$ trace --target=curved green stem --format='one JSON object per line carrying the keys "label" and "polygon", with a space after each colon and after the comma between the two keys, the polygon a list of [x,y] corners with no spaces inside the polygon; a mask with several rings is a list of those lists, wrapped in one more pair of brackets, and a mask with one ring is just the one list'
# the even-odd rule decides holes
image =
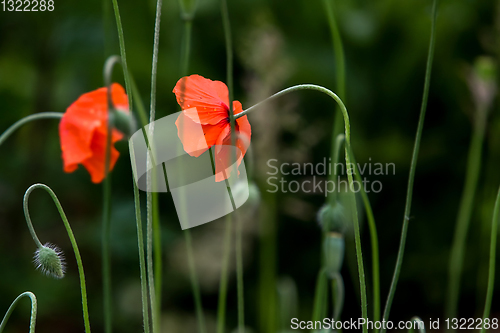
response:
{"label": "curved green stem", "polygon": [[[139,190],[134,179],[133,183],[134,189],[134,200],[136,216],[136,222],[138,242],[138,247],[140,268],[141,290],[142,307],[143,317],[144,332],[149,333],[150,329],[149,324],[148,291],[147,286],[146,263],[145,260],[144,237],[143,232],[141,212],[140,201],[140,195]],[[135,151],[133,147],[133,141],[129,139],[129,149],[133,175],[137,174],[135,162]]]}
{"label": "curved green stem", "polygon": [[498,224],[500,221],[500,189],[499,189],[495,203],[494,211],[493,215],[491,232],[490,253],[489,266],[489,270],[488,285],[485,304],[483,316],[483,326],[481,332],[485,332],[484,323],[484,319],[489,318],[492,300],[494,288],[495,273],[496,253],[496,246],[498,230]]}
{"label": "curved green stem", "polygon": [[[330,29],[335,57],[336,81],[336,86],[338,90],[338,95],[345,101],[345,83],[346,79],[345,68],[345,59],[342,39],[335,18],[334,0],[323,0],[323,4],[324,4]],[[335,140],[338,135],[342,132],[342,115],[340,110],[335,111],[335,117],[333,127],[332,140]]]}
{"label": "curved green stem", "polygon": [[[375,221],[369,199],[363,187],[361,193],[362,199],[366,210],[371,240],[373,293],[373,307],[374,321],[380,321],[380,284],[379,261],[378,238]],[[334,0],[323,0],[330,28],[335,56],[337,83],[337,87],[340,97],[345,100],[345,90],[346,80],[345,59],[344,50],[341,35],[335,17],[335,5]],[[335,117],[332,140],[336,140],[337,136],[341,133],[341,113],[337,110]],[[334,202],[337,193],[336,191],[330,194],[330,203]],[[361,182],[361,177],[357,169],[355,176],[357,181]],[[334,172],[330,180],[336,180],[336,173]],[[339,151],[334,149],[332,156],[336,155]],[[357,165],[353,154],[353,164]]]}
{"label": "curved green stem", "polygon": [[34,230],[28,208],[28,202],[30,194],[36,189],[42,189],[48,192],[54,202],[61,217],[69,237],[74,252],[78,267],[82,300],[83,315],[85,328],[86,333],[91,333],[90,326],[87,299],[87,293],[83,265],[77,243],[70,225],[61,205],[56,195],[51,188],[43,184],[34,184],[28,188],[24,196],[23,203],[23,208],[28,227],[38,247],[41,244]]}
{"label": "curved green stem", "polygon": [[34,333],[35,331],[36,320],[37,312],[37,301],[36,297],[33,293],[29,292],[25,292],[21,294],[12,302],[12,303],[8,309],[3,319],[0,324],[0,333],[2,333],[6,325],[9,318],[16,306],[20,299],[24,297],[29,297],[31,301],[31,307],[30,328],[29,333]]}
{"label": "curved green stem", "polygon": [[128,94],[129,107],[132,108],[132,104],[133,100],[132,97],[132,93],[127,63],[126,56],[125,43],[122,24],[121,22],[121,18],[118,5],[117,0],[112,0],[115,17],[117,28],[119,40],[119,44],[121,61],[125,80],[126,90]]}
{"label": "curved green stem", "polygon": [[[351,165],[351,143],[349,115],[345,106],[341,99],[334,93],[328,89],[317,85],[309,84],[302,84],[285,89],[271,96],[265,100],[236,115],[235,118],[238,118],[248,114],[252,110],[264,103],[294,91],[305,90],[313,90],[321,92],[331,97],[339,106],[344,119],[345,131],[345,138],[346,142],[345,153],[346,164],[349,168]],[[356,253],[360,286],[361,302],[362,317],[367,320],[367,309],[366,286],[363,260],[357,209],[354,193],[353,178],[351,170],[348,170],[347,174],[350,188],[352,193],[351,198],[351,202],[353,218],[353,224],[355,236]],[[363,328],[363,332],[367,332],[367,327],[366,324]]]}
{"label": "curved green stem", "polygon": [[4,131],[0,137],[0,145],[2,145],[5,140],[10,137],[10,135],[23,125],[32,121],[42,119],[59,119],[63,117],[64,113],[56,112],[43,112],[27,116],[19,120],[12,125],[6,130]]}
{"label": "curved green stem", "polygon": [[[417,162],[424,123],[427,106],[428,95],[429,91],[432,65],[434,53],[437,9],[438,0],[433,1],[432,23],[430,40],[427,61],[422,103],[413,151],[409,175],[406,200],[403,223],[401,238],[395,269],[384,311],[383,320],[388,321],[392,303],[398,282],[402,264],[410,216],[414,181]],[[387,329],[382,329],[381,332],[384,333]]]}
{"label": "curved green stem", "polygon": [[337,272],[333,277],[331,283],[333,299],[333,307],[334,305],[333,318],[335,320],[340,320],[340,316],[342,312],[344,303],[345,290],[343,280],[341,274]]}

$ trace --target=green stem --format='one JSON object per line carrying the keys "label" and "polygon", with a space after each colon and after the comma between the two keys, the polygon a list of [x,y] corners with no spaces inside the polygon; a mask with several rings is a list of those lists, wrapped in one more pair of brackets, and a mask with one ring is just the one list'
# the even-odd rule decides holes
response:
{"label": "green stem", "polygon": [[134,99],[135,106],[139,116],[140,123],[142,128],[148,124],[148,120],[146,110],[143,103],[141,96],[137,87],[134,79],[132,75],[130,73],[130,80],[132,92]]}
{"label": "green stem", "polygon": [[[160,321],[161,307],[161,294],[155,293],[155,272],[153,269],[153,253],[152,251],[154,215],[158,208],[154,203],[158,201],[152,198],[157,195],[152,193],[156,184],[156,166],[153,167],[152,171],[148,172],[147,179],[148,186],[147,199],[147,260],[150,300],[152,312],[153,333],[159,333],[161,329]],[[154,132],[154,126],[156,106],[156,93],[157,73],[160,29],[161,17],[162,0],[157,0],[155,23],[154,43],[153,48],[152,67],[151,82],[150,121],[150,132],[147,136],[151,136]],[[158,270],[161,270],[161,260],[157,262],[156,273],[162,274]],[[161,251],[161,244],[159,244],[157,238],[155,249]],[[155,254],[157,258],[162,255],[157,251]],[[148,164],[150,162],[148,157]],[[161,281],[157,283],[160,285]]]}
{"label": "green stem", "polygon": [[[200,333],[204,333],[206,332],[204,315],[196,269],[193,252],[193,249],[191,233],[189,229],[185,229],[183,232],[185,239],[187,251],[191,285],[193,294],[199,331]],[[184,39],[182,47],[181,66],[181,76],[185,76],[188,75],[190,54],[192,29],[192,21],[194,17],[194,9],[192,13],[188,13],[184,7],[183,9],[183,2],[180,0],[180,5],[182,9],[182,17],[184,21]],[[180,177],[185,176],[181,164],[178,164]],[[185,209],[186,209],[184,201],[182,203],[182,208],[183,214],[186,214]],[[183,194],[181,198],[185,198]],[[211,158],[211,159],[213,163],[213,158]]]}
{"label": "green stem", "polygon": [[[333,0],[323,0],[323,2],[327,16],[330,29],[335,57],[336,75],[338,94],[341,99],[345,100],[345,83],[346,79],[345,68],[345,59],[342,39],[335,18],[335,9]],[[342,132],[342,114],[339,108],[335,113],[335,117],[332,135],[332,141],[336,139],[338,135]]]}
{"label": "green stem", "polygon": [[479,109],[478,116],[476,123],[475,123],[468,155],[465,184],[460,203],[455,232],[451,250],[449,266],[449,273],[448,296],[446,306],[446,313],[449,318],[455,318],[457,313],[461,275],[466,244],[466,238],[472,212],[477,184],[480,172],[481,165],[482,147],[484,139],[486,123],[486,114]]}
{"label": "green stem", "polygon": [[496,251],[496,245],[498,230],[498,224],[500,220],[500,189],[499,189],[495,203],[494,211],[493,215],[491,233],[490,253],[489,266],[489,270],[488,285],[485,304],[483,316],[483,327],[481,328],[481,332],[485,332],[484,323],[485,319],[489,318],[494,288],[495,273]]}
{"label": "green stem", "polygon": [[102,232],[102,268],[103,290],[103,299],[104,317],[105,333],[112,333],[112,321],[113,317],[111,271],[110,237],[111,217],[111,175],[109,171],[110,165],[110,158],[112,141],[113,115],[115,111],[112,95],[111,87],[112,81],[112,72],[115,64],[120,63],[120,58],[116,56],[111,56],[106,61],[103,74],[105,84],[107,87],[107,99],[108,109],[107,126],[106,141],[104,171],[103,192]]}
{"label": "green stem", "polygon": [[115,17],[117,28],[119,40],[120,56],[121,58],[126,90],[128,94],[129,107],[132,108],[133,103],[131,86],[128,69],[126,57],[125,43],[123,29],[118,5],[117,0],[112,0]]}
{"label": "green stem", "polygon": [[36,189],[40,188],[48,192],[54,202],[61,217],[69,237],[74,252],[78,267],[82,301],[83,314],[85,329],[86,333],[91,333],[90,326],[87,299],[87,293],[83,265],[77,243],[70,225],[61,205],[55,193],[47,185],[41,184],[34,184],[28,188],[24,196],[23,203],[23,208],[28,227],[38,247],[41,243],[35,233],[31,220],[28,207],[28,202],[30,194]]}
{"label": "green stem", "polygon": [[[149,324],[148,291],[147,284],[146,265],[145,258],[144,239],[142,223],[140,201],[140,195],[139,190],[135,181],[133,181],[134,187],[134,200],[136,216],[139,258],[140,268],[141,290],[142,307],[143,317],[144,332],[149,333],[150,329]],[[134,175],[138,172],[136,170],[135,159],[135,155],[133,145],[133,141],[129,139],[129,149],[133,173]]]}
{"label": "green stem", "polygon": [[[154,258],[155,290],[155,295],[158,313],[157,314],[158,318],[160,318],[161,305],[162,293],[162,251],[161,228],[160,222],[159,203],[159,194],[156,190],[152,193],[153,221],[153,234]],[[156,182],[156,175],[152,177]]]}
{"label": "green stem", "polygon": [[327,274],[325,268],[321,268],[318,274],[316,282],[316,286],[315,295],[313,303],[313,307],[312,320],[315,321],[321,320],[326,317],[327,306],[328,280]]}
{"label": "green stem", "polygon": [[188,261],[190,273],[190,277],[194,300],[195,302],[195,306],[198,323],[199,333],[206,333],[204,314],[201,300],[201,296],[198,283],[195,264],[194,259],[192,241],[190,230],[186,228],[183,232],[185,236],[188,257]]}
{"label": "green stem", "polygon": [[238,298],[237,302],[238,306],[238,323],[239,333],[244,333],[245,329],[244,310],[244,289],[243,266],[243,247],[242,242],[243,230],[243,222],[241,218],[237,218],[236,221],[236,262],[237,284],[237,292]]}
{"label": "green stem", "polygon": [[63,117],[64,113],[56,112],[43,112],[27,116],[19,120],[12,125],[6,130],[4,131],[0,137],[0,145],[2,145],[5,140],[10,137],[10,135],[23,125],[32,121],[42,119],[59,119]]}
{"label": "green stem", "polygon": [[223,252],[223,258],[219,291],[218,307],[217,314],[217,333],[224,333],[225,329],[226,306],[227,296],[228,277],[228,273],[230,254],[231,245],[232,229],[232,214],[229,214],[226,216],[225,227],[224,245]]}
{"label": "green stem", "polygon": [[[334,93],[328,89],[317,85],[307,84],[302,84],[285,89],[273,95],[261,102],[236,115],[235,118],[241,117],[247,114],[252,110],[266,102],[277,98],[291,92],[302,90],[313,90],[321,92],[331,97],[339,106],[344,119],[345,131],[345,139],[346,143],[345,152],[346,165],[351,167],[351,148],[350,125],[348,112],[342,100]],[[362,317],[367,320],[367,310],[366,287],[364,268],[362,253],[360,234],[357,208],[354,195],[354,189],[352,172],[348,171],[347,174],[350,188],[352,193],[351,198],[351,202],[353,218],[353,224],[355,236],[356,253],[360,286],[361,302]],[[367,332],[367,327],[366,324],[363,328],[363,332]]]}
{"label": "green stem", "polygon": [[[278,309],[276,287],[278,283],[276,276],[277,232],[277,223],[276,218],[277,210],[276,195],[271,193],[262,192],[262,201],[263,207],[260,212],[262,216],[259,220],[260,239],[259,254],[259,291],[257,309],[259,317],[259,332],[266,333],[275,333],[277,330],[277,321]],[[265,184],[260,185],[265,186]]]}
{"label": "green stem", "polygon": [[191,17],[187,17],[185,18],[184,19],[184,38],[182,46],[181,66],[181,70],[182,76],[188,75],[189,65],[190,52],[191,46],[192,24],[192,19]]}
{"label": "green stem", "polygon": [[[430,38],[426,69],[422,102],[417,130],[413,151],[409,175],[407,192],[402,231],[399,250],[393,277],[384,312],[383,320],[387,321],[388,320],[401,269],[403,259],[406,240],[410,216],[414,181],[417,162],[424,123],[427,106],[428,95],[429,91],[432,65],[434,53],[437,9],[438,0],[434,0],[433,2],[431,34]],[[382,328],[381,332],[384,333],[386,330]]]}
{"label": "green stem", "polygon": [[[375,221],[370,203],[367,195],[363,188],[361,193],[367,216],[371,240],[373,293],[373,305],[374,321],[380,321],[380,284],[379,261],[378,239]],[[338,26],[335,17],[335,5],[334,0],[323,0],[330,28],[335,56],[336,65],[337,87],[340,98],[345,99],[346,81],[345,58],[342,40]],[[334,126],[332,136],[332,140],[336,140],[337,136],[341,133],[341,113],[338,109],[335,116]],[[330,196],[332,197],[330,203],[334,202],[337,193],[336,191]],[[358,170],[355,175],[358,182],[362,179]],[[330,180],[336,180],[336,173],[333,174]],[[332,157],[339,152],[334,149]],[[357,165],[353,154],[353,163]]]}
{"label": "green stem", "polygon": [[[379,254],[378,235],[374,216],[372,208],[367,194],[363,186],[361,186],[361,191],[360,191],[364,206],[366,212],[370,235],[371,244],[372,260],[372,276],[374,311],[374,321],[380,320],[380,281]],[[358,167],[355,157],[352,151],[351,152],[352,159],[356,169],[355,178],[358,183],[362,184],[361,174]]]}
{"label": "green stem", "polygon": [[29,297],[31,301],[31,307],[30,328],[29,333],[34,333],[35,331],[36,320],[37,312],[37,301],[36,297],[33,293],[29,292],[25,292],[21,294],[12,302],[12,303],[8,309],[1,323],[0,324],[0,333],[2,333],[6,325],[9,318],[16,306],[20,299],[24,297]]}
{"label": "green stem", "polygon": [[333,319],[336,320],[340,320],[340,316],[342,312],[344,303],[344,295],[345,293],[343,279],[340,273],[336,273],[333,278],[331,282],[334,309],[333,314]]}
{"label": "green stem", "polygon": [[[236,147],[235,117],[233,111],[233,102],[234,98],[233,83],[233,56],[232,37],[227,0],[221,0],[221,12],[225,39],[226,55],[227,86],[228,86],[230,131],[231,146]],[[241,225],[236,231],[236,247],[237,263],[236,268],[237,272],[238,322],[238,332],[243,333],[244,329],[244,308],[243,273],[241,241],[242,233]],[[224,298],[219,298],[219,312],[222,316],[218,321],[218,332],[222,333],[224,330],[226,299],[228,274],[227,263],[225,263],[222,273],[220,295]],[[226,242],[227,246],[224,253],[225,260],[230,258],[231,219],[229,214],[226,225]],[[228,180],[226,179],[229,194],[234,207],[234,202]],[[233,165],[235,158],[234,152],[232,151],[229,165]],[[238,171],[234,170],[235,174]]]}

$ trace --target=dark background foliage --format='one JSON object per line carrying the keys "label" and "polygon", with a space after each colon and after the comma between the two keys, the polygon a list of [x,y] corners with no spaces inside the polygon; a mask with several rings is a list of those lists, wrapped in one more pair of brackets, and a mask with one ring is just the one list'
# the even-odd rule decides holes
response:
{"label": "dark background foliage", "polygon": [[[392,320],[407,320],[415,314],[425,319],[443,316],[449,253],[465,172],[467,153],[475,108],[465,75],[477,56],[497,57],[500,14],[492,1],[442,0],[439,6],[436,48],[427,114],[416,177],[411,220],[404,263],[392,313]],[[376,218],[380,244],[382,301],[387,295],[398,249],[410,161],[421,101],[430,29],[431,0],[390,1],[337,0],[337,16],[345,48],[347,83],[346,103],[351,119],[353,148],[360,163],[395,163],[396,174],[367,177],[384,183],[382,192],[369,194]],[[92,184],[88,174],[81,166],[74,174],[63,174],[56,120],[43,120],[25,126],[0,147],[0,314],[20,292],[30,290],[37,294],[39,303],[38,332],[83,332],[77,270],[70,244],[55,207],[45,193],[32,194],[30,210],[41,241],[55,243],[67,253],[68,273],[63,280],[53,280],[34,270],[31,260],[35,249],[22,214],[22,196],[31,183],[47,183],[59,196],[79,242],[87,277],[93,331],[102,332],[100,236],[102,186]],[[248,116],[252,126],[257,179],[264,199],[262,212],[244,211],[246,320],[249,326],[260,332],[261,312],[270,306],[265,299],[258,299],[259,275],[274,262],[278,289],[298,292],[299,320],[310,319],[315,282],[320,263],[321,235],[314,216],[325,200],[322,194],[266,193],[267,159],[273,158],[283,162],[320,162],[329,157],[334,105],[330,99],[315,92],[298,92]],[[54,12],[0,12],[0,130],[25,116],[42,111],[64,111],[79,95],[103,86],[102,69],[106,57],[119,52],[111,1],[55,1]],[[335,90],[335,63],[328,23],[321,0],[289,1],[242,0],[229,2],[235,50],[235,97],[247,107],[292,84],[315,83]],[[114,317],[117,332],[141,331],[139,272],[132,192],[131,170],[125,141],[118,144],[121,156],[113,174],[112,248],[113,258]],[[486,284],[490,225],[494,198],[500,182],[500,118],[496,101],[489,116],[479,185],[467,240],[459,317],[479,317],[482,313]],[[182,235],[170,194],[160,195],[163,248],[163,315],[165,331],[194,332],[196,327]],[[155,2],[119,1],[124,30],[128,64],[147,105],[149,100]],[[192,53],[189,72],[225,82],[226,59],[219,3],[215,0],[202,0],[193,23]],[[179,111],[172,90],[180,75],[180,48],[183,32],[178,1],[163,1],[158,72],[157,118]],[[193,229],[195,252],[210,330],[214,326],[224,221],[216,221]],[[346,260],[342,272],[347,287],[343,318],[360,317],[353,240],[348,235]],[[6,332],[27,331],[29,306],[23,303],[12,317]],[[229,328],[236,326],[236,287],[233,267],[229,293]],[[276,248],[261,248],[261,234],[267,222],[276,227]],[[371,287],[370,236],[363,220],[362,233],[366,272]],[[492,317],[499,316],[498,291],[494,296]],[[114,79],[123,83],[121,70],[115,70]],[[288,180],[304,180],[305,176],[284,176]],[[273,212],[276,207],[275,219],[264,218]]]}

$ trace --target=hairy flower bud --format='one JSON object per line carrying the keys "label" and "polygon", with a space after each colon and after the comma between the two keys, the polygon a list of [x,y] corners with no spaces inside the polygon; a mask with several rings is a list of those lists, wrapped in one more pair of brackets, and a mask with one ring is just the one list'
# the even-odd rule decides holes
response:
{"label": "hairy flower bud", "polygon": [[36,250],[34,257],[34,261],[36,268],[41,270],[44,274],[52,276],[59,279],[64,277],[65,272],[65,268],[64,257],[63,252],[56,246],[47,242],[46,244]]}

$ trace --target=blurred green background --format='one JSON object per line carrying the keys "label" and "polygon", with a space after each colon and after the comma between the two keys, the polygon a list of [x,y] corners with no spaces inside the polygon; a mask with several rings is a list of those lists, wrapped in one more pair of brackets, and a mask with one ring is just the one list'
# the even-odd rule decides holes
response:
{"label": "blurred green background", "polygon": [[[439,6],[436,47],[428,107],[415,183],[412,213],[404,263],[390,319],[407,320],[417,314],[425,320],[443,316],[449,253],[464,177],[475,104],[467,78],[474,60],[481,55],[500,59],[500,6],[493,1],[441,0]],[[337,0],[337,17],[345,49],[347,81],[346,103],[351,119],[353,149],[359,163],[395,163],[396,175],[368,176],[370,181],[381,180],[383,192],[369,195],[377,223],[380,246],[382,300],[385,304],[399,244],[410,161],[421,101],[431,22],[431,0],[393,1]],[[89,175],[81,166],[74,174],[63,173],[56,120],[43,120],[25,126],[0,147],[0,317],[19,293],[29,290],[36,294],[39,302],[38,332],[83,332],[79,283],[73,252],[60,218],[48,195],[40,191],[31,196],[30,212],[41,241],[55,243],[65,251],[68,265],[67,276],[59,281],[44,276],[33,268],[32,255],[36,248],[28,232],[22,211],[22,195],[31,184],[39,182],[49,185],[59,197],[73,227],[82,254],[88,285],[90,316],[93,332],[103,332],[100,246],[102,186],[91,184]],[[297,318],[310,320],[316,278],[320,264],[321,234],[314,215],[324,202],[323,194],[267,193],[267,160],[272,158],[284,162],[320,162],[329,157],[334,106],[329,98],[315,92],[300,92],[286,96],[249,115],[256,176],[263,197],[261,208],[244,210],[244,231],[246,322],[256,332],[262,332],[267,319],[260,314],[271,308],[269,299],[257,297],[261,282],[275,284],[281,295],[292,297],[297,292]],[[54,12],[0,12],[0,132],[22,117],[42,111],[63,111],[83,93],[103,86],[102,67],[107,56],[119,53],[116,29],[110,1],[55,1]],[[229,2],[235,52],[235,97],[245,108],[290,85],[312,82],[335,90],[335,61],[328,23],[321,0],[289,1],[239,0]],[[139,332],[142,328],[137,240],[135,227],[131,173],[126,141],[116,145],[122,154],[113,173],[112,247],[115,332]],[[494,198],[500,182],[500,107],[495,99],[490,109],[479,185],[467,240],[459,317],[481,317],[486,292],[489,233]],[[197,332],[187,266],[184,240],[170,194],[160,194],[163,249],[163,330],[171,332]],[[149,98],[155,7],[154,1],[119,0],[124,30],[128,65],[147,106]],[[193,26],[190,72],[215,80],[226,81],[226,59],[219,1],[200,0]],[[183,29],[178,1],[163,0],[158,71],[157,118],[179,111],[172,89],[179,78]],[[214,332],[224,227],[222,219],[192,229],[198,271],[209,330]],[[358,318],[360,312],[353,240],[348,235],[346,260],[342,272],[347,287],[343,318]],[[12,316],[6,332],[26,332],[28,327],[28,301],[24,301]],[[228,300],[228,332],[236,326],[236,285],[233,259]],[[362,235],[371,314],[371,269],[369,233],[363,220]],[[494,294],[492,317],[499,317],[498,292]],[[276,239],[274,246],[263,247],[262,239]],[[121,69],[115,70],[114,78],[123,84]],[[277,322],[276,329],[289,328],[289,322]],[[285,179],[303,181],[307,176],[289,176]]]}

